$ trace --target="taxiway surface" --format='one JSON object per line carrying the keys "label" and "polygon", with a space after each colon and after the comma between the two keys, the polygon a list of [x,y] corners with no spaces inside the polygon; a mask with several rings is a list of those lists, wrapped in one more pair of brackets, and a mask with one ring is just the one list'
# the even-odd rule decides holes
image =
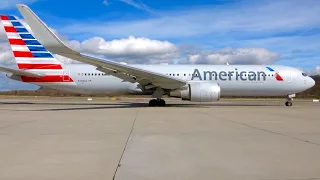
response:
{"label": "taxiway surface", "polygon": [[320,179],[320,119],[319,115],[320,103],[294,101],[294,107],[285,107],[282,101],[268,100],[254,101],[232,100],[200,105],[177,101],[168,101],[169,107],[147,107],[146,102],[137,102],[133,100],[113,101],[93,101],[62,99],[12,99],[0,99],[0,180],[20,180],[24,179],[41,180],[49,179],[60,180],[104,180],[113,179],[122,180],[167,179],[174,180],[199,179],[203,180],[222,179],[268,179],[272,180],[283,179]]}

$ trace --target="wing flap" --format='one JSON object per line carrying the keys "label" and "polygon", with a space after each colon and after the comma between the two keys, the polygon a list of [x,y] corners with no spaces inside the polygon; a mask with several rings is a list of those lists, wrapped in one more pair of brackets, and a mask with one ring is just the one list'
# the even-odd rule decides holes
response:
{"label": "wing flap", "polygon": [[[158,87],[166,89],[174,89],[179,88],[185,85],[186,83],[185,81],[174,77],[167,76],[167,75],[150,71],[111,61],[89,56],[84,55],[78,52],[73,50],[67,46],[50,30],[30,8],[25,5],[18,4],[17,6],[20,12],[23,16],[25,20],[29,25],[37,39],[51,52],[57,54],[88,64],[95,66],[98,70],[130,82],[137,82],[143,85],[152,84]],[[115,73],[111,74],[110,70],[117,72]]]}

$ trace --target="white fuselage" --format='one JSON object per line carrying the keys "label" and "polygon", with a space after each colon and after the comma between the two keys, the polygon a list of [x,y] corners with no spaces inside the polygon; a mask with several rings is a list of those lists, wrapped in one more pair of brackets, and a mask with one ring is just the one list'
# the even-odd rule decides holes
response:
{"label": "white fuselage", "polygon": [[[314,80],[311,78],[302,74],[303,72],[295,68],[284,66],[272,65],[268,66],[260,65],[133,65],[131,66],[136,67],[178,78],[189,81],[210,81],[218,83],[221,88],[221,96],[281,96],[298,93],[310,88],[314,85]],[[134,83],[126,82],[118,78],[111,75],[106,75],[93,66],[81,64],[63,65],[63,73],[68,75],[73,81],[73,83],[65,83],[61,82],[57,83],[43,82],[31,82],[31,83],[46,87],[80,93],[90,94],[111,92],[116,93],[147,94],[151,92],[143,91],[139,88],[138,83]]]}

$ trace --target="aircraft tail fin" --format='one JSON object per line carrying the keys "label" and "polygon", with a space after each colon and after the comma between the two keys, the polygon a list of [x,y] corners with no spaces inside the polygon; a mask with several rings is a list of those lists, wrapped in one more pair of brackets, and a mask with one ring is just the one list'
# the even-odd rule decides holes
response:
{"label": "aircraft tail fin", "polygon": [[6,34],[12,50],[16,62],[19,69],[40,71],[45,69],[48,70],[62,70],[62,63],[55,58],[31,33],[23,24],[19,19],[14,16],[1,15],[0,17]]}
{"label": "aircraft tail fin", "polygon": [[21,4],[17,4],[16,6],[24,18],[25,20],[30,26],[35,35],[39,40],[48,50],[57,54],[79,54],[79,53],[73,50],[63,43],[63,41],[59,39],[59,37],[51,31],[49,27],[44,23],[41,20],[28,6]]}

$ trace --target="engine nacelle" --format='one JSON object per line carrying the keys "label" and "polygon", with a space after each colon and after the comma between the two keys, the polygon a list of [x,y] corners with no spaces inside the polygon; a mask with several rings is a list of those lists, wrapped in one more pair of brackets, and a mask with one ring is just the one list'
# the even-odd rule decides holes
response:
{"label": "engine nacelle", "polygon": [[207,82],[189,82],[189,84],[181,89],[177,90],[171,91],[169,95],[175,97],[181,97],[183,101],[184,100],[187,100],[197,102],[208,102],[219,101],[220,99],[220,91],[221,91],[220,87],[217,83]]}

